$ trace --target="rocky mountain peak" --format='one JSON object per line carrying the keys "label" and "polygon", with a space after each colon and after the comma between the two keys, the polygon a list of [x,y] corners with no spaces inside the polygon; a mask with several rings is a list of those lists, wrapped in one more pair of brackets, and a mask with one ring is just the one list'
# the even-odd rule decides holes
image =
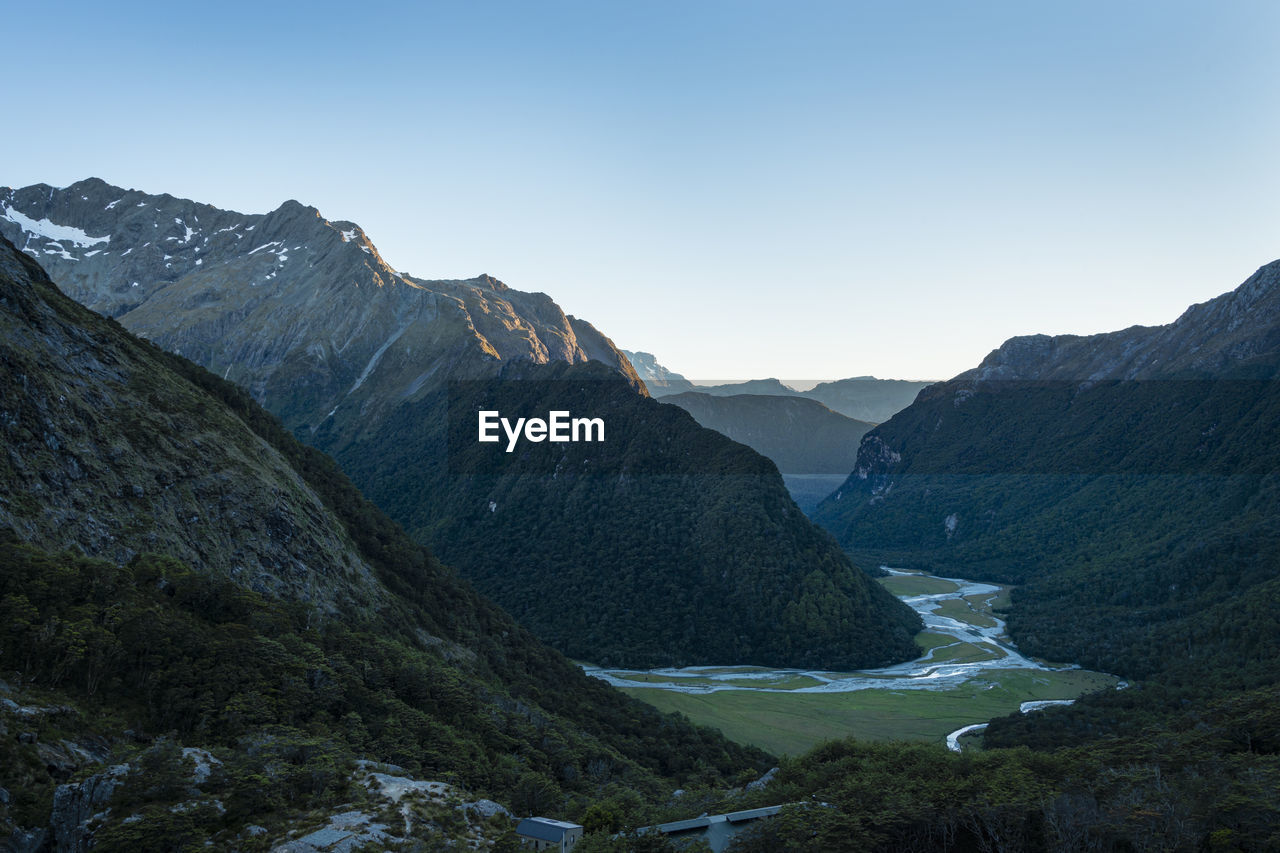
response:
{"label": "rocky mountain peak", "polygon": [[42,184],[21,188],[0,187],[0,233],[42,264],[68,295],[141,335],[247,387],[261,403],[280,414],[290,427],[316,429],[332,418],[362,421],[452,379],[492,375],[501,361],[603,361],[641,387],[626,357],[590,324],[567,316],[547,294],[517,292],[489,274],[470,280],[433,280],[407,277],[388,264],[358,224],[326,218],[315,208],[291,199],[267,214],[244,214],[174,197],[123,189],[93,177],[61,189]]}
{"label": "rocky mountain peak", "polygon": [[650,394],[664,395],[688,391],[694,388],[693,384],[680,374],[670,370],[658,362],[654,354],[641,351],[629,351],[623,350],[624,354],[635,369]]}
{"label": "rocky mountain peak", "polygon": [[476,279],[482,287],[486,287],[491,290],[499,293],[511,290],[505,283],[485,273],[481,273]]}

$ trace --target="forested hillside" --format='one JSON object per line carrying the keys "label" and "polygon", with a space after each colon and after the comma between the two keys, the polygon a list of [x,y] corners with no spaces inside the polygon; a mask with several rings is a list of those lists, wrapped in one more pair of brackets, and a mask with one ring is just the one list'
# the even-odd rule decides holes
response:
{"label": "forested hillside", "polygon": [[[762,756],[627,699],[542,644],[448,569],[361,496],[327,456],[298,442],[240,388],[145,342],[61,295],[34,262],[0,242],[0,354],[5,450],[0,475],[0,518],[8,530],[0,543],[0,672],[4,672],[0,820],[38,830],[49,818],[54,786],[118,763],[133,777],[111,799],[153,817],[135,827],[122,804],[103,825],[104,849],[146,849],[209,838],[226,847],[249,822],[267,827],[261,845],[312,810],[348,802],[359,793],[351,772],[356,758],[387,762],[497,798],[520,810],[568,813],[611,784],[649,793],[696,778],[709,781],[762,768]],[[276,519],[260,537],[281,549],[279,562],[266,574],[241,568],[254,496],[272,494]],[[197,793],[175,779],[184,759],[165,751],[175,744],[212,750],[225,769]],[[77,783],[64,795],[98,808],[107,802]],[[172,542],[167,514],[203,533]],[[204,502],[205,478],[212,475],[231,501]],[[170,806],[194,798],[199,802],[176,819]],[[92,553],[52,552],[64,541]],[[74,821],[50,835],[83,833]],[[113,494],[116,481],[139,486]],[[140,479],[150,471],[171,480]]]}
{"label": "forested hillside", "polygon": [[[370,497],[538,634],[571,657],[611,665],[735,663],[836,668],[880,665],[917,655],[909,636],[919,628],[915,615],[851,564],[826,534],[809,522],[790,500],[777,470],[768,460],[714,432],[697,426],[686,412],[634,394],[627,383],[600,365],[534,365],[510,364],[495,381],[454,383],[449,392],[406,406],[359,445],[338,446],[334,453],[355,479],[368,484]],[[504,443],[477,443],[477,412],[482,409],[518,416],[544,416],[553,409],[603,418],[606,434],[602,443],[524,443],[508,454]]]}
{"label": "forested hillside", "polygon": [[[1280,265],[1272,263],[1229,294],[1190,308],[1171,326],[1129,329],[1105,335],[1015,338],[990,355],[979,368],[924,390],[914,404],[865,436],[853,474],[815,515],[859,559],[1017,584],[1007,624],[1021,651],[1112,672],[1134,681],[1128,689],[1087,695],[1072,706],[994,720],[984,736],[987,749],[1030,746],[1037,754],[996,752],[1031,774],[1016,788],[964,797],[948,828],[923,816],[899,825],[910,834],[955,832],[969,844],[1003,844],[1004,849],[1272,849],[1277,846],[1279,758],[1276,748],[1280,569]],[[838,798],[835,766],[854,767],[847,755],[817,751],[796,769],[807,791]],[[849,791],[832,831],[867,807]],[[867,846],[894,849],[882,839]]]}

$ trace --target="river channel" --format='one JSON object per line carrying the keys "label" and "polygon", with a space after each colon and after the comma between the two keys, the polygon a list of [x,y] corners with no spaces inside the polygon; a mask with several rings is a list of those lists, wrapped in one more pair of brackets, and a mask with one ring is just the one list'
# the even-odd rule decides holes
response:
{"label": "river channel", "polygon": [[[644,688],[700,695],[722,691],[758,691],[778,693],[840,693],[864,690],[951,690],[975,678],[1005,670],[1061,672],[1080,668],[1074,665],[1051,665],[1023,656],[1005,634],[1005,622],[992,610],[991,603],[1006,591],[1000,586],[957,578],[947,578],[885,568],[888,573],[924,588],[948,588],[899,596],[920,615],[925,627],[920,637],[928,639],[929,650],[916,660],[878,669],[842,673],[816,670],[776,669],[746,666],[699,666],[645,670],[633,670],[584,666],[586,673],[623,688]],[[986,725],[977,721],[947,735],[948,747],[959,750],[958,737],[969,731],[978,731]],[[1022,702],[1023,712],[1072,701],[1061,699]]]}

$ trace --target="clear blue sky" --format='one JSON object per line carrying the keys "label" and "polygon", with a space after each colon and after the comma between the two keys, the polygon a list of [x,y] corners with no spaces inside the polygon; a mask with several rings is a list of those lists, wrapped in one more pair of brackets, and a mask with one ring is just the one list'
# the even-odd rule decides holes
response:
{"label": "clear blue sky", "polygon": [[667,366],[696,378],[887,376],[936,378],[955,375],[1013,334],[1099,331],[1171,321],[1186,305],[1224,292],[1280,253],[1280,3],[1258,2],[1040,2],[1036,0],[557,2],[450,3],[26,3],[7,6],[4,50],[9,112],[0,141],[0,184],[67,183],[86,177],[261,213],[292,197],[365,227],[390,264],[421,277],[468,277],[485,271],[520,289],[544,291],[627,348],[653,351]]}

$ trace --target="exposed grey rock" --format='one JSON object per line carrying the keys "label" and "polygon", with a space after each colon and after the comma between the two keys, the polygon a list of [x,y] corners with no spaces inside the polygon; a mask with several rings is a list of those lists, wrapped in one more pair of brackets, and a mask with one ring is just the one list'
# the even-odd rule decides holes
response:
{"label": "exposed grey rock", "polygon": [[29,719],[46,716],[56,716],[66,714],[76,714],[75,709],[66,705],[60,705],[58,706],[17,706],[12,710],[20,717]]}
{"label": "exposed grey rock", "polygon": [[197,799],[176,804],[170,807],[169,812],[177,814],[184,813],[207,807],[211,808],[220,815],[225,814],[226,809],[223,803],[218,799]]}
{"label": "exposed grey rock", "polygon": [[[347,806],[343,810],[329,816],[325,825],[290,839],[279,841],[272,849],[273,853],[331,853],[335,851],[351,851],[371,842],[385,849],[400,849],[401,844],[416,849],[413,845],[425,837],[439,837],[441,826],[423,815],[442,806],[450,806],[463,814],[466,820],[465,828],[443,841],[449,846],[464,844],[472,850],[487,846],[488,821],[499,816],[514,820],[510,811],[499,803],[485,799],[463,801],[463,791],[448,783],[391,775],[382,771],[390,766],[367,760],[360,760],[353,779],[366,787],[377,806],[362,810]],[[384,823],[392,809],[399,816],[392,824]]]}
{"label": "exposed grey rock", "polygon": [[83,853],[89,849],[92,830],[91,824],[95,818],[105,814],[110,798],[122,783],[129,770],[128,765],[116,765],[79,783],[60,785],[55,789],[50,822],[56,853]]}
{"label": "exposed grey rock", "polygon": [[369,843],[384,844],[394,839],[387,833],[388,824],[374,822],[373,818],[361,811],[355,810],[332,815],[327,826],[294,840],[282,843],[272,848],[272,853],[348,853]]}
{"label": "exposed grey rock", "polygon": [[747,784],[746,788],[748,791],[763,790],[772,780],[780,768],[773,767],[758,779]]}
{"label": "exposed grey rock", "polygon": [[393,776],[376,772],[369,774],[365,780],[366,785],[393,802],[397,802],[406,794],[421,794],[434,798],[445,798],[454,792],[453,786],[443,782],[414,780],[410,778]]}
{"label": "exposed grey rock", "polygon": [[37,756],[55,779],[65,779],[79,766],[81,762],[78,756],[63,745],[55,745],[41,742],[36,744],[36,750]]}
{"label": "exposed grey rock", "polygon": [[222,762],[206,750],[193,747],[185,747],[181,750],[184,757],[190,759],[194,762],[193,779],[193,784],[198,787],[207,781],[214,766],[221,766]]}
{"label": "exposed grey rock", "polygon": [[38,853],[45,849],[45,845],[48,835],[48,830],[43,828],[28,830],[14,829],[7,839],[4,849],[10,853]]}
{"label": "exposed grey rock", "polygon": [[[404,768],[397,765],[374,761],[367,759],[357,759],[354,763],[359,768],[365,770],[382,772],[388,774],[401,774],[405,772]],[[438,638],[431,638],[438,642],[444,642]]]}
{"label": "exposed grey rock", "polygon": [[514,815],[505,807],[494,801],[486,799],[481,799],[476,801],[462,803],[457,808],[464,811],[473,811],[483,818],[488,819],[500,814],[514,820]]}

